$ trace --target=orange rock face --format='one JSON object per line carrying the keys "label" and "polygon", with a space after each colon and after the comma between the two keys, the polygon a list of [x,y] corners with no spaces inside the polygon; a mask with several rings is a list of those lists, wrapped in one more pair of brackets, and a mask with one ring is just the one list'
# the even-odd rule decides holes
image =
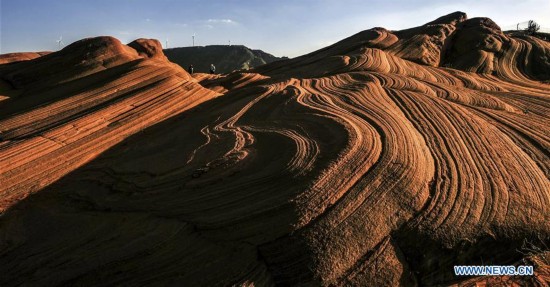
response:
{"label": "orange rock face", "polygon": [[162,50],[162,46],[158,40],[154,39],[144,39],[140,38],[128,44],[128,46],[134,48],[139,54],[145,58],[156,58],[167,61],[167,59],[164,55]]}
{"label": "orange rock face", "polygon": [[[90,38],[71,44],[63,50],[28,61],[0,65],[0,78],[10,86],[0,86],[5,99],[0,102],[0,261],[0,285],[63,285],[250,286],[295,285],[326,286],[406,286],[499,284],[546,286],[548,279],[548,247],[550,243],[550,68],[550,43],[529,36],[511,37],[487,18],[468,19],[464,13],[452,13],[420,27],[394,32],[377,27],[357,34],[311,54],[228,75],[190,75],[165,59],[158,41],[139,39],[126,46],[111,37]],[[453,272],[453,265],[508,265],[520,262],[534,265],[536,276],[488,278],[457,277]]]}
{"label": "orange rock face", "polygon": [[14,53],[4,54],[0,55],[0,64],[4,64],[23,61],[31,60],[50,53],[51,52],[23,52],[19,53]]}

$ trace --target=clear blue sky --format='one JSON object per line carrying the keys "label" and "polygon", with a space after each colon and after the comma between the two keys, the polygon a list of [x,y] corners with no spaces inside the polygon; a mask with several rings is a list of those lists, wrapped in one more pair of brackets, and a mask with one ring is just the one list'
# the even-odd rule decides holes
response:
{"label": "clear blue sky", "polygon": [[195,32],[197,45],[227,44],[230,39],[232,44],[241,44],[280,56],[297,56],[326,46],[360,31],[379,26],[391,29],[402,29],[421,25],[443,15],[456,11],[466,12],[471,17],[488,16],[503,27],[511,26],[515,23],[533,19],[545,27],[550,27],[550,0],[485,1],[479,0],[446,1],[436,0],[367,1],[351,0],[282,0],[278,1],[222,0],[27,0],[0,0],[0,53],[31,51],[57,50],[56,41],[62,34],[65,45],[89,36],[111,35],[126,43],[141,37],[159,39],[164,45],[167,38],[171,47],[190,46]]}

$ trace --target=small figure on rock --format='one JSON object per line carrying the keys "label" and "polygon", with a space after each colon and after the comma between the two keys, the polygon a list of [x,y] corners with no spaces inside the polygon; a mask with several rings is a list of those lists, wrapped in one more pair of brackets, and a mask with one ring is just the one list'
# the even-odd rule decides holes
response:
{"label": "small figure on rock", "polygon": [[188,67],[188,70],[189,74],[193,74],[194,72],[194,68],[192,64]]}
{"label": "small figure on rock", "polygon": [[211,63],[210,68],[210,72],[211,74],[215,74],[216,69],[213,63],[212,65]]}

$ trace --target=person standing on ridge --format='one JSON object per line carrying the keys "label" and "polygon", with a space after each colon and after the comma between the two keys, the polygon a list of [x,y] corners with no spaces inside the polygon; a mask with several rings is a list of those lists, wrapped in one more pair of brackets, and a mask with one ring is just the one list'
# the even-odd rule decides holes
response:
{"label": "person standing on ridge", "polygon": [[216,68],[215,68],[214,64],[211,64],[210,68],[210,72],[211,74],[215,74],[215,72]]}
{"label": "person standing on ridge", "polygon": [[194,72],[194,68],[192,64],[191,64],[188,69],[189,74],[193,74]]}

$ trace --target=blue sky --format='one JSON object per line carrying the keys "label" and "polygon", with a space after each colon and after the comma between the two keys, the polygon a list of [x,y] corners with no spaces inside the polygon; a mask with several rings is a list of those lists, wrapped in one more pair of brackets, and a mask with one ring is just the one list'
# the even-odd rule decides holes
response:
{"label": "blue sky", "polygon": [[397,30],[421,25],[443,15],[456,11],[466,12],[470,18],[482,16],[490,17],[502,27],[512,27],[515,23],[534,19],[544,27],[550,27],[550,0],[494,1],[470,0],[448,1],[426,0],[422,1],[408,0],[395,1],[321,0],[239,1],[231,0],[22,0],[0,0],[0,53],[53,50],[57,49],[56,40],[62,35],[65,45],[89,36],[111,35],[126,43],[141,37],[158,39],[165,45],[167,40],[170,47],[191,46],[192,34],[196,35],[196,45],[229,44],[241,44],[280,56],[294,57],[324,47],[360,31],[378,26]]}

